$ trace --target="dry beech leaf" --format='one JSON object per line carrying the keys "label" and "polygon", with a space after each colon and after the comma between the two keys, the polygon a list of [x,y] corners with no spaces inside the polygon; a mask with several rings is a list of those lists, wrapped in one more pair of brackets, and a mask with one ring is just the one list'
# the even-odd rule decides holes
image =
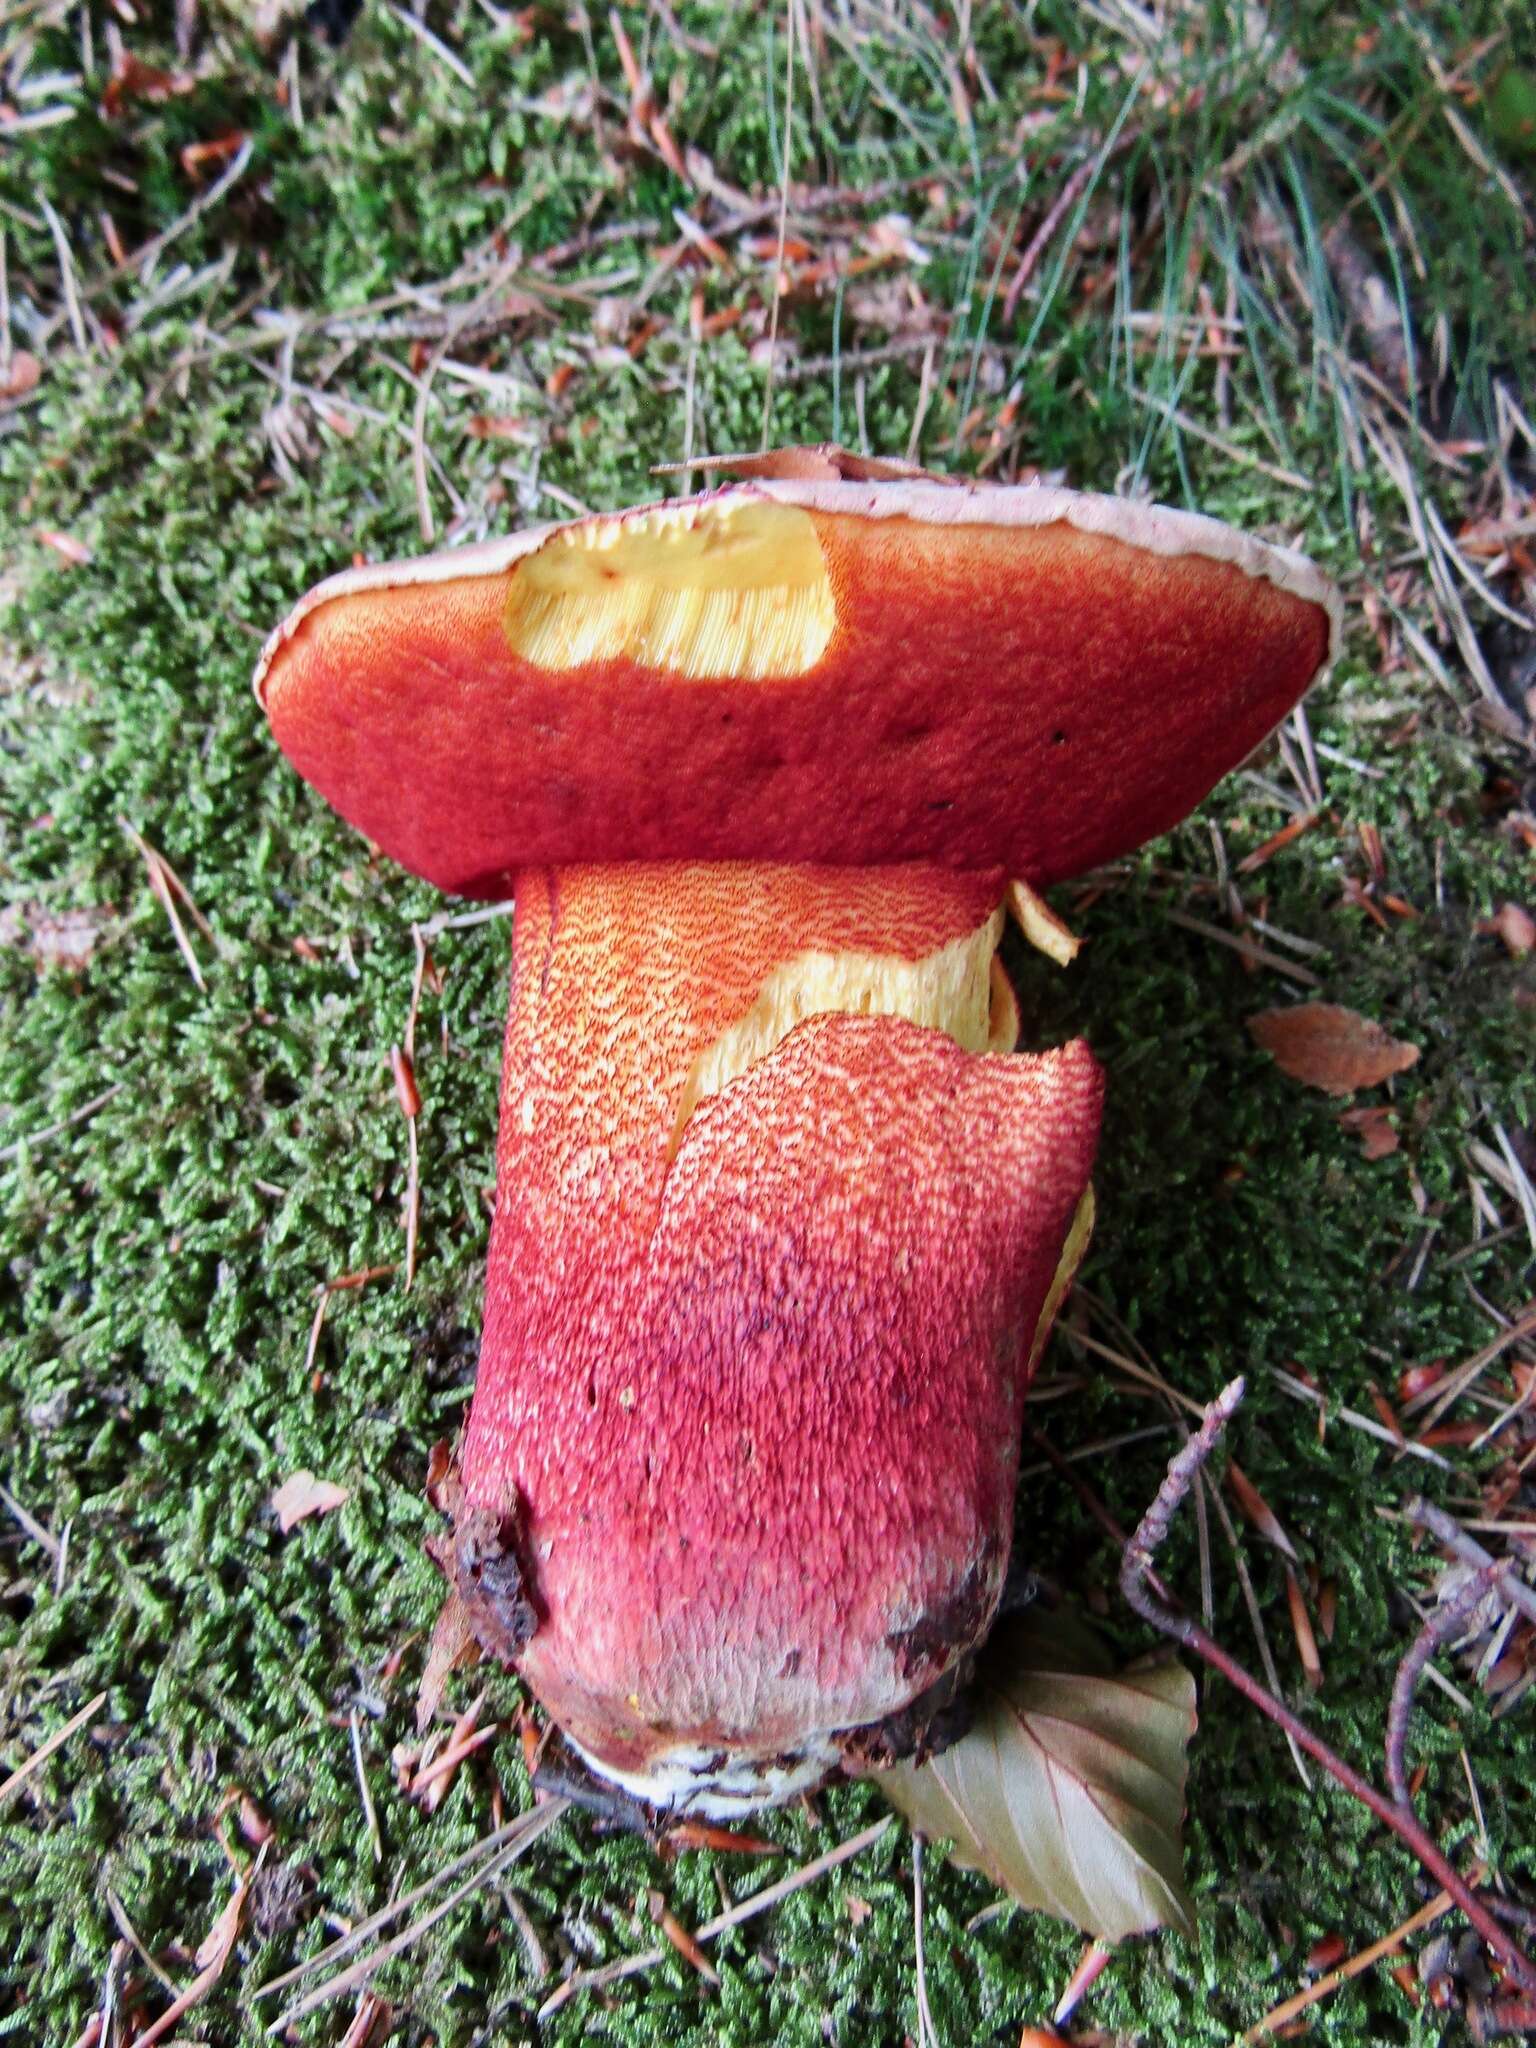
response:
{"label": "dry beech leaf", "polygon": [[1418,1063],[1419,1047],[1391,1037],[1379,1024],[1350,1009],[1333,1004],[1310,1002],[1261,1011],[1248,1019],[1248,1030],[1258,1045],[1271,1054],[1283,1072],[1294,1079],[1338,1096],[1380,1083]]}
{"label": "dry beech leaf", "polygon": [[1400,1139],[1392,1111],[1383,1105],[1351,1109],[1340,1113],[1338,1120],[1341,1127],[1357,1136],[1361,1145],[1362,1156],[1368,1161],[1390,1156],[1399,1150]]}
{"label": "dry beech leaf", "polygon": [[307,1470],[300,1470],[287,1479],[270,1497],[269,1506],[277,1515],[281,1531],[285,1534],[307,1517],[329,1513],[344,1504],[350,1496],[349,1489],[317,1477]]}
{"label": "dry beech leaf", "polygon": [[1528,910],[1512,902],[1506,902],[1501,905],[1492,918],[1479,923],[1478,932],[1499,937],[1512,957],[1525,958],[1536,946],[1536,921]]}
{"label": "dry beech leaf", "polygon": [[1190,1932],[1194,1915],[1183,1885],[1181,1836],[1188,1743],[1196,1723],[1194,1680],[1181,1665],[1167,1661],[1114,1672],[1093,1635],[1069,1617],[1025,1614],[997,1625],[978,1669],[976,1721],[959,1742],[923,1765],[901,1764],[875,1774],[879,1787],[916,1830],[954,1843],[953,1861],[982,1871],[1026,1908],[1048,1912],[1109,1943],[1168,1924]]}
{"label": "dry beech leaf", "polygon": [[0,946],[26,948],[40,969],[54,968],[77,972],[88,964],[110,921],[110,912],[104,908],[81,908],[49,914],[36,904],[12,905],[0,912]]}
{"label": "dry beech leaf", "polygon": [[12,352],[8,369],[0,365],[0,405],[12,403],[26,396],[37,387],[41,377],[41,365],[37,357],[26,350],[19,349]]}

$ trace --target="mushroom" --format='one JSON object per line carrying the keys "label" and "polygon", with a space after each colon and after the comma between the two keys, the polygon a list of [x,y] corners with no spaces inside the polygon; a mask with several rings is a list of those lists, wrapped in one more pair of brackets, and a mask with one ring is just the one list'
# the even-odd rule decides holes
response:
{"label": "mushroom", "polygon": [[1006,908],[1058,959],[1072,944],[1035,892],[1166,831],[1271,730],[1329,658],[1338,600],[1309,562],[1198,516],[1042,487],[970,487],[819,448],[736,461],[744,480],[696,497],[542,528],[486,545],[334,577],[304,598],[264,651],[256,687],[281,748],[324,797],[401,864],[453,891],[517,897],[482,1354],[451,1496],[456,1529],[447,1567],[480,1646],[517,1667],[590,1769],[651,1804],[721,1816],[790,1796],[849,1759],[877,1761],[943,1741],[972,1656],[997,1608],[1009,1559],[1022,1409],[1036,1361],[1088,1238],[1102,1077],[1085,1043],[1017,1055],[1018,1007],[996,959]]}

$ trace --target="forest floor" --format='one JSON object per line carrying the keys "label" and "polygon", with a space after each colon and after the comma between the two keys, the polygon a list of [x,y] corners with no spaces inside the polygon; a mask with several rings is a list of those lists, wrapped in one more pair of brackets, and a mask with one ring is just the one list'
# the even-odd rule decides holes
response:
{"label": "forest floor", "polygon": [[[1157,496],[1307,549],[1345,591],[1343,659],[1282,734],[1169,839],[1055,896],[1088,943],[1071,974],[1015,958],[1031,1044],[1086,1032],[1109,1074],[1096,1239],[1031,1412],[1125,1524],[1141,1513],[1179,1436],[1158,1378],[1198,1401],[1247,1373],[1230,1449],[1290,1539],[1322,1676],[1308,1685],[1281,1553],[1225,1487],[1174,1528],[1164,1566],[1223,1639],[1378,1779],[1392,1671],[1447,1585],[1445,1558],[1401,1519],[1420,1489],[1536,1577],[1536,953],[1536,637],[1536,271],[1532,256],[1536,19],[1522,3],[1248,9],[1061,0],[1023,9],[905,0],[506,9],[493,0],[258,10],[203,0],[0,0],[0,1576],[0,1780],[103,1697],[0,1806],[0,2041],[126,2040],[196,1982],[179,2039],[255,2042],[278,2007],[259,1987],[477,1844],[530,1800],[515,1678],[458,1673],[442,1707],[500,1727],[429,1814],[397,1778],[440,1584],[428,1559],[427,1453],[462,1417],[477,1352],[506,967],[506,919],[436,927],[418,1034],[421,1242],[414,1287],[400,1273],[407,1142],[388,1067],[412,1002],[414,931],[445,904],[367,849],[276,754],[248,684],[262,637],[323,573],[659,493],[655,462],[827,438],[964,474]],[[886,1810],[867,1783],[762,1817],[776,1857],[657,1851],[566,1815],[375,1973],[399,2042],[884,2043],[921,2038],[910,1840],[900,1828],[713,1944],[714,1985],[680,1954],[535,2018],[565,1973],[650,1948],[653,1894],[687,1928],[853,1838]],[[1410,1856],[1222,1683],[1202,1681],[1185,1831],[1197,1929],[1126,1944],[1071,2022],[1078,2041],[1227,2042],[1304,1984],[1315,1943],[1348,1957],[1395,1928],[1434,1891]],[[1421,1806],[1448,1852],[1516,1900],[1536,1893],[1536,1633],[1522,1621],[1441,1662],[1413,1727]],[[925,1995],[939,2041],[1009,2043],[1047,2019],[1084,1946],[1075,1930],[1011,1906],[931,1846],[923,1862]],[[1419,1049],[1409,1071],[1344,1103],[1287,1076],[1246,1029],[1252,1013],[1302,997],[1349,1006]],[[1132,1655],[1150,1640],[1116,1593],[1117,1556],[1072,1490],[1026,1445],[1019,1514],[1026,1553]],[[1332,2043],[1437,2042],[1457,2022],[1419,1988],[1415,1955],[1451,1918],[1316,2003],[1310,2037]],[[282,1532],[270,1497],[300,1470],[345,1489],[345,1503]],[[357,1993],[294,2024],[296,2041],[339,2041]]]}

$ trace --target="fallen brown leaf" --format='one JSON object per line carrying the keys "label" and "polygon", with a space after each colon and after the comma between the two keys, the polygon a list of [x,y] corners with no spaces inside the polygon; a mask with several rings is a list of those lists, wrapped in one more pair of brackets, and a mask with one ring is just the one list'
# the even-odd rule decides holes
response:
{"label": "fallen brown leaf", "polygon": [[1247,1019],[1249,1033],[1290,1078],[1339,1096],[1380,1083],[1418,1063],[1420,1048],[1390,1036],[1379,1024],[1350,1009],[1329,1003],[1309,1002],[1261,1011]]}
{"label": "fallen brown leaf", "polygon": [[1046,1621],[1030,1614],[1003,1621],[990,1639],[978,1670],[976,1719],[968,1733],[924,1764],[901,1763],[873,1775],[887,1798],[923,1835],[954,1842],[953,1861],[980,1870],[1030,1909],[1048,1911],[1109,1942],[1162,1925],[1190,1928],[1194,1916],[1183,1884],[1180,1836],[1189,1739],[1195,1726],[1195,1688],[1189,1673],[1173,1661],[1112,1671],[1095,1637],[1061,1612]]}
{"label": "fallen brown leaf", "polygon": [[464,1603],[456,1591],[450,1589],[433,1630],[415,1707],[415,1721],[418,1734],[424,1733],[434,1717],[449,1675],[460,1663],[473,1663],[478,1657],[478,1649]]}
{"label": "fallen brown leaf", "polygon": [[1350,1109],[1340,1113],[1338,1120],[1342,1128],[1359,1137],[1362,1155],[1368,1161],[1390,1156],[1399,1149],[1400,1139],[1392,1110],[1383,1104]]}
{"label": "fallen brown leaf", "polygon": [[269,1505],[277,1515],[282,1532],[286,1534],[301,1521],[312,1516],[326,1514],[342,1506],[350,1496],[349,1489],[317,1477],[307,1470],[300,1470],[283,1483],[270,1497]]}
{"label": "fallen brown leaf", "polygon": [[12,905],[0,914],[0,944],[27,950],[39,968],[78,971],[90,961],[111,916],[105,908],[83,908],[48,914],[36,905]]}
{"label": "fallen brown leaf", "polygon": [[87,545],[72,536],[52,529],[41,528],[36,531],[35,539],[55,552],[68,567],[79,567],[87,565],[92,561],[92,551]]}
{"label": "fallen brown leaf", "polygon": [[1506,902],[1500,906],[1492,918],[1479,922],[1478,929],[1480,934],[1498,936],[1513,957],[1524,958],[1536,947],[1536,920],[1525,908],[1512,902]]}
{"label": "fallen brown leaf", "polygon": [[24,349],[17,349],[12,353],[8,372],[0,380],[0,404],[13,402],[29,394],[38,385],[41,375],[41,366],[37,357]]}

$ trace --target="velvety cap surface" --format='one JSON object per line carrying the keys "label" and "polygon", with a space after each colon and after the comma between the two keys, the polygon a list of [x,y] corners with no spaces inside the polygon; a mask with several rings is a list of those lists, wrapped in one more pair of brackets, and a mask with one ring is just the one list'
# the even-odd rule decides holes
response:
{"label": "velvety cap surface", "polygon": [[335,577],[307,597],[269,642],[256,682],[277,739],[303,775],[349,820],[406,867],[463,894],[499,892],[518,866],[616,860],[742,859],[864,865],[903,861],[1004,868],[1037,884],[1081,871],[1171,827],[1269,732],[1326,663],[1337,628],[1337,596],[1309,562],[1198,516],[1042,487],[961,487],[911,479],[849,481],[767,475],[687,500],[532,531],[498,543]]}

